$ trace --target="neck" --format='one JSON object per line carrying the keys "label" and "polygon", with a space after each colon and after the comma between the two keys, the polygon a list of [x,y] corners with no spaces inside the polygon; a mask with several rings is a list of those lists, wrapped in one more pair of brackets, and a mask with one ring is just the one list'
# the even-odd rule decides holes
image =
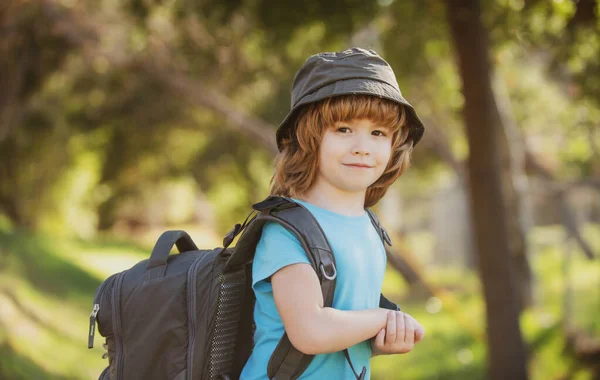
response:
{"label": "neck", "polygon": [[299,199],[307,202],[319,207],[347,216],[360,216],[364,214],[365,210],[364,206],[366,191],[356,192],[345,192],[326,186],[321,185],[317,182],[306,193],[298,197]]}

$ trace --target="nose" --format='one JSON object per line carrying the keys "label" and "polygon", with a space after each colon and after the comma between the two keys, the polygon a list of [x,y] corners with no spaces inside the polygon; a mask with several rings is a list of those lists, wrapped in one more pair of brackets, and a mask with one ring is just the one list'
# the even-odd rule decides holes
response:
{"label": "nose", "polygon": [[357,148],[353,150],[353,155],[362,156],[368,156],[370,153],[365,149]]}
{"label": "nose", "polygon": [[365,134],[360,132],[355,134],[352,149],[352,154],[356,156],[369,156],[372,150],[370,136]]}

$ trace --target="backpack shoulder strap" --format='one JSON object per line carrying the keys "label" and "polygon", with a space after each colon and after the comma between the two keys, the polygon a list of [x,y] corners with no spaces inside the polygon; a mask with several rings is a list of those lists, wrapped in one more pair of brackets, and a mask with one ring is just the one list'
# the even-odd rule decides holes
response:
{"label": "backpack shoulder strap", "polygon": [[[240,238],[232,255],[226,265],[231,267],[248,263],[252,260],[264,226],[268,221],[278,223],[295,235],[307,254],[308,258],[320,281],[325,307],[330,307],[333,302],[337,273],[334,255],[325,235],[315,218],[305,207],[288,198],[280,197],[269,197],[263,201],[252,206],[259,214],[249,224]],[[270,379],[296,379],[303,373],[310,363],[313,356],[304,354],[293,347],[286,333],[284,333],[273,353],[268,364],[267,372]]]}
{"label": "backpack shoulder strap", "polygon": [[[384,245],[392,246],[391,238],[389,236],[387,232],[380,222],[378,218],[374,212],[370,209],[366,209],[367,213],[368,213],[372,223],[377,231]],[[401,311],[401,308],[396,304],[387,299],[382,293],[380,297],[379,307],[392,310]]]}
{"label": "backpack shoulder strap", "polygon": [[[293,202],[297,206],[270,214],[282,222],[287,228],[296,230],[300,241],[305,240],[305,250],[314,260],[313,266],[320,280],[324,303],[324,307],[332,307],[337,274],[336,269],[335,257],[324,233],[319,224],[311,213],[303,205]],[[312,360],[313,356],[304,354],[293,347],[286,333],[283,334],[268,363],[267,374],[270,379],[297,379],[306,369]]]}
{"label": "backpack shoulder strap", "polygon": [[366,209],[367,212],[371,220],[371,221],[383,242],[383,243],[389,245],[387,246],[392,246],[392,242],[386,230],[382,225],[379,220],[376,214],[370,209]]}
{"label": "backpack shoulder strap", "polygon": [[[337,275],[334,255],[325,235],[320,226],[312,214],[303,206],[287,198],[279,197],[269,197],[264,201],[256,204],[252,207],[260,213],[249,223],[239,240],[232,255],[226,263],[226,269],[249,263],[253,259],[256,247],[261,236],[264,225],[268,222],[278,223],[295,235],[304,249],[313,268],[316,272],[321,283],[325,305],[329,306],[332,301],[335,283],[335,279]],[[229,233],[226,238],[228,242],[234,239]],[[242,230],[234,227],[235,235]]]}

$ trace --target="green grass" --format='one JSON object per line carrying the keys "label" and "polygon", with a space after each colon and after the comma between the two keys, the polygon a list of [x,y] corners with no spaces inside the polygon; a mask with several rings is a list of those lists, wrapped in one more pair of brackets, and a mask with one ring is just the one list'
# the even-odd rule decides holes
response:
{"label": "green grass", "polygon": [[[408,354],[373,358],[372,379],[442,379],[447,380],[486,379],[486,355],[484,302],[480,295],[480,283],[475,273],[459,268],[446,267],[442,268],[427,268],[424,272],[428,282],[432,285],[452,290],[438,299],[426,301],[411,299],[407,288],[397,273],[388,270],[384,284],[384,292],[401,305],[403,310],[414,316],[426,328],[426,337]],[[562,326],[564,312],[563,301],[565,284],[570,282],[572,307],[570,320],[573,325],[591,336],[600,338],[600,253],[600,225],[590,225],[585,228],[584,235],[599,257],[593,261],[586,259],[578,248],[572,245],[565,247],[563,229],[557,226],[537,228],[530,235],[532,269],[536,280],[535,285],[536,306],[526,311],[521,318],[521,329],[530,352],[529,371],[531,378],[542,380],[564,378],[569,373],[573,379],[591,379],[590,371],[582,369],[571,371],[575,360],[564,352],[565,336]],[[568,271],[568,281],[564,274],[565,248],[571,249],[571,265]]]}
{"label": "green grass", "polygon": [[[127,268],[148,256],[156,234],[143,245],[121,240],[104,238],[89,242],[80,240],[28,234],[14,230],[0,233],[0,379],[95,379],[108,362],[102,359],[102,338],[97,336],[95,349],[87,350],[88,319],[95,290],[102,280],[110,274]],[[424,273],[431,284],[448,290],[435,298],[427,300],[412,297],[398,273],[388,270],[383,291],[424,325],[428,335],[408,354],[373,358],[372,379],[415,379],[474,380],[486,378],[486,355],[483,302],[480,296],[480,285],[476,274],[460,268],[427,268]],[[556,379],[569,373],[574,360],[564,353],[564,333],[562,329],[564,276],[564,240],[561,228],[537,228],[530,236],[532,265],[536,278],[536,306],[523,314],[521,321],[522,330],[530,351],[529,369],[532,379]],[[572,288],[572,324],[593,336],[600,337],[600,260],[588,261],[577,249],[573,248],[568,280]],[[588,226],[584,233],[596,251],[600,251],[600,226]],[[592,379],[588,371],[579,370],[572,374],[574,379]],[[199,245],[212,247],[216,242],[196,239]]]}
{"label": "green grass", "polygon": [[86,243],[82,241],[63,239],[58,240],[45,236],[36,236],[21,232],[14,232],[10,234],[0,234],[0,246],[2,250],[0,285],[0,325],[3,332],[0,341],[1,358],[0,379],[88,379],[97,377],[106,362],[101,358],[103,351],[101,337],[96,337],[96,348],[87,350],[87,329],[93,296],[98,285],[109,274],[129,267],[136,262],[144,258],[148,251],[127,243],[109,241]]}

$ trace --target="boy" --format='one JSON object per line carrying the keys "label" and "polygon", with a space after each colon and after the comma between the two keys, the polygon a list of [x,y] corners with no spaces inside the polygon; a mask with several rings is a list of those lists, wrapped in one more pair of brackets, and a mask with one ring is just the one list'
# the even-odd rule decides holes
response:
{"label": "boy", "polygon": [[[374,354],[396,354],[409,352],[424,335],[424,328],[408,314],[378,308],[386,262],[385,249],[365,209],[374,205],[408,166],[412,149],[422,136],[424,128],[411,105],[402,97],[392,70],[387,63],[372,50],[354,48],[338,53],[320,53],[309,58],[295,76],[292,91],[292,108],[276,133],[280,153],[272,181],[271,194],[290,197],[304,206],[312,213],[325,233],[336,257],[337,281],[332,307],[323,307],[323,298],[318,279],[296,237],[279,224],[267,222],[255,253],[252,284],[256,297],[254,316],[256,325],[254,350],[242,372],[241,379],[266,379],[268,361],[284,331],[296,349],[302,353],[315,356],[300,379],[343,379],[359,377],[354,368],[366,368],[366,379],[370,376],[369,358]],[[350,359],[345,357],[343,349],[347,349],[353,366],[349,366]]]}

